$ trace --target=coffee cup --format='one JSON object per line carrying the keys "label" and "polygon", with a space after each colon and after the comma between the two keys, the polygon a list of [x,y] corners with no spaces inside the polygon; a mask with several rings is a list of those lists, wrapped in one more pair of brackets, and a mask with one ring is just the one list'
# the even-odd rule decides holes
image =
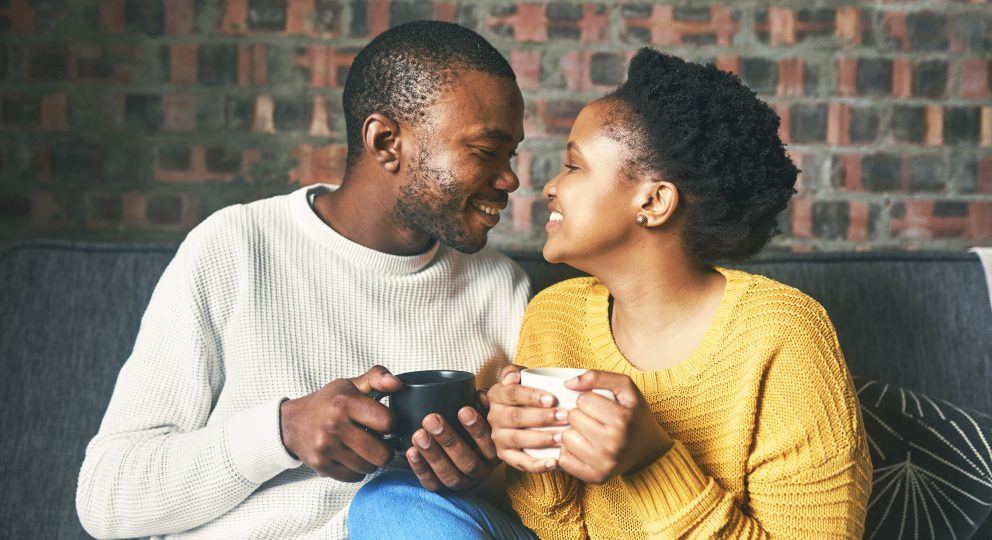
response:
{"label": "coffee cup", "polygon": [[422,425],[423,420],[428,414],[438,413],[465,440],[470,440],[457,416],[458,411],[465,406],[477,407],[475,375],[469,372],[449,370],[427,370],[399,374],[395,376],[404,384],[397,392],[382,392],[374,391],[369,395],[378,401],[384,397],[389,396],[389,407],[395,417],[395,421],[392,432],[384,435],[385,439],[392,444],[397,451],[404,452],[412,445],[411,437]]}
{"label": "coffee cup", "polygon": [[[566,387],[565,382],[581,375],[587,371],[586,369],[564,368],[549,367],[551,368],[529,368],[521,371],[521,385],[542,390],[555,396],[558,403],[558,408],[568,410],[575,409],[578,397],[583,393]],[[533,457],[540,459],[558,459],[560,455],[560,447],[548,447],[536,449],[530,448],[524,449],[524,452]],[[528,428],[543,431],[564,431],[571,426],[563,425],[534,428]],[[615,401],[615,395],[608,390],[602,389],[593,389],[592,392]]]}

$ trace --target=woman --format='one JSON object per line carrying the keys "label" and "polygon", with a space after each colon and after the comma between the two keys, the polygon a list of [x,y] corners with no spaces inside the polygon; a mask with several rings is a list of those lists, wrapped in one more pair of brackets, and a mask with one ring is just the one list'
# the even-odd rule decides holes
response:
{"label": "woman", "polygon": [[[644,48],[631,60],[628,79],[618,90],[582,109],[571,131],[564,170],[544,187],[551,213],[543,256],[551,262],[564,262],[595,276],[560,282],[537,295],[528,306],[515,363],[527,367],[571,367],[591,370],[567,385],[584,393],[572,412],[541,406],[542,392],[519,387],[515,368],[489,394],[489,420],[500,457],[509,465],[508,494],[523,523],[542,538],[861,537],[871,479],[871,466],[856,396],[830,320],[817,301],[774,280],[714,265],[719,261],[745,259],[764,247],[793,192],[797,172],[777,135],[779,121],[774,112],[730,74]],[[561,447],[560,459],[532,459],[523,448]],[[567,423],[570,428],[560,433],[521,429]],[[613,391],[616,402],[588,392],[596,387]]]}
{"label": "woman", "polygon": [[[777,134],[779,118],[733,75],[644,48],[631,61],[627,81],[614,92],[582,109],[571,131],[563,170],[543,188],[550,211],[544,255],[548,261],[566,263],[593,276],[559,283],[536,295],[527,308],[515,362],[488,393],[493,441],[507,468],[507,492],[524,528],[493,507],[474,498],[415,490],[415,478],[385,475],[367,485],[356,498],[363,533],[382,534],[373,522],[379,504],[403,504],[412,530],[448,537],[586,538],[852,538],[861,536],[871,480],[871,465],[856,396],[830,320],[817,301],[774,280],[715,265],[722,260],[742,260],[760,251],[774,232],[777,217],[793,195],[797,172]],[[518,385],[520,368],[553,366],[588,369],[568,386],[583,393],[573,411],[558,410],[550,394]],[[535,459],[523,450],[553,446],[561,448],[559,459]],[[615,402],[590,392],[597,387],[613,391]],[[528,428],[568,425],[562,432]],[[416,528],[429,515],[434,529]]]}

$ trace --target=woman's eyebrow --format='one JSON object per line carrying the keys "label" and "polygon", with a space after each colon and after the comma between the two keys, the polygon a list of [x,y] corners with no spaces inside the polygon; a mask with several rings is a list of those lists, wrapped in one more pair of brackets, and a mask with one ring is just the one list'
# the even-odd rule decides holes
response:
{"label": "woman's eyebrow", "polygon": [[574,141],[569,141],[567,145],[567,150],[575,152],[581,156],[582,152],[578,144]]}

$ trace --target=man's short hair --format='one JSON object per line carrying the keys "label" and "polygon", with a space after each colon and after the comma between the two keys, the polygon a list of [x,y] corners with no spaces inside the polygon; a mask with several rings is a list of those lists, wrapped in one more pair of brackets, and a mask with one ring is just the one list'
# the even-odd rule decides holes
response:
{"label": "man's short hair", "polygon": [[349,166],[356,164],[363,153],[362,126],[368,115],[378,112],[395,121],[414,122],[422,119],[425,107],[433,103],[461,71],[474,70],[515,80],[515,75],[504,57],[487,41],[475,32],[455,24],[438,21],[415,21],[387,30],[375,38],[358,54],[350,68],[343,94],[343,107],[345,116],[348,148],[347,162]]}

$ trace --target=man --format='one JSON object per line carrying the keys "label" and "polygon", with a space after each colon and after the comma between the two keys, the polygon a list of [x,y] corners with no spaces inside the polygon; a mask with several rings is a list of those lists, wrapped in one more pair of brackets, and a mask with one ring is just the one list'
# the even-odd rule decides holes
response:
{"label": "man", "polygon": [[[390,431],[390,411],[366,395],[373,390],[396,391],[402,384],[389,373],[427,369],[462,369],[491,381],[513,353],[529,286],[523,272],[505,257],[483,246],[518,182],[509,161],[522,137],[523,101],[510,66],[489,43],[475,33],[452,24],[424,21],[393,28],[376,38],[356,57],[343,92],[349,152],[344,181],[338,190],[322,185],[216,212],[190,233],[158,283],[144,317],[132,354],[123,367],[100,430],[88,446],[77,490],[77,511],[86,530],[97,538],[177,534],[189,537],[344,537],[346,508],[363,477],[392,461],[392,450],[374,433]],[[425,487],[464,490],[478,486],[490,473],[496,456],[484,415],[467,407],[458,416],[475,441],[462,441],[436,414],[426,418],[410,456],[415,473]]]}

